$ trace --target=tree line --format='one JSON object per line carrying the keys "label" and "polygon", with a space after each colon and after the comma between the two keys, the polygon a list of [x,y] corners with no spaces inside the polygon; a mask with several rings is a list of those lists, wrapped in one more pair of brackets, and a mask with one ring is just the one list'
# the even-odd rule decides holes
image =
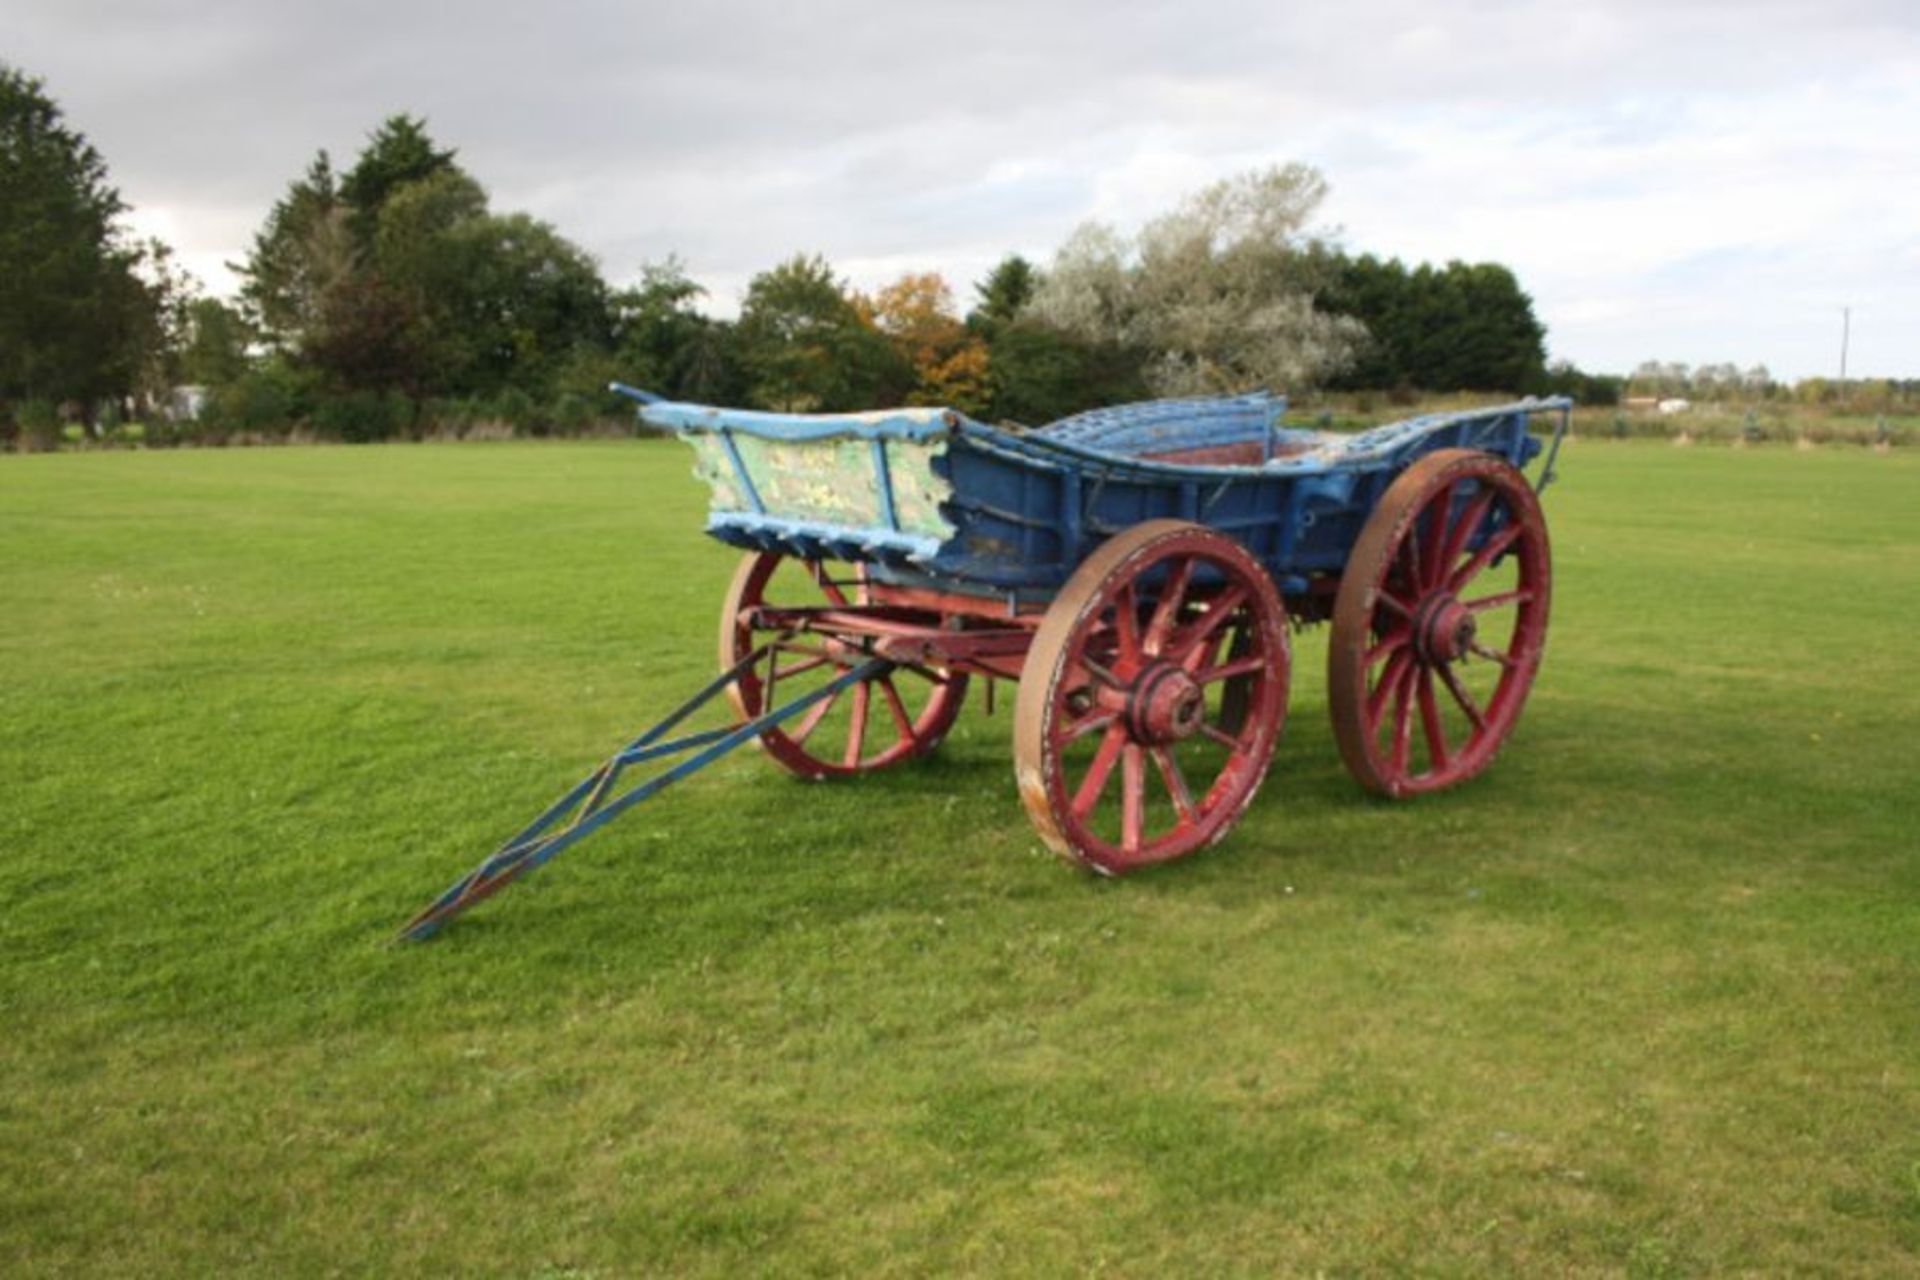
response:
{"label": "tree line", "polygon": [[356,441],[462,432],[484,422],[531,434],[571,432],[627,413],[604,389],[615,378],[685,400],[823,413],[904,404],[943,404],[988,420],[1035,424],[1097,405],[1151,396],[1241,390],[1572,391],[1603,396],[1610,383],[1544,362],[1544,331],[1514,273],[1497,263],[1421,265],[1346,253],[1311,227],[1327,187],[1318,173],[1300,164],[1258,171],[1207,187],[1132,232],[1092,223],[1077,230],[1045,266],[1009,254],[962,301],[938,273],[910,273],[869,293],[852,288],[822,256],[799,254],[753,277],[735,319],[710,315],[704,289],[676,258],[644,266],[629,285],[610,286],[593,257],[541,219],[494,209],[483,185],[410,114],[386,118],[344,169],[322,150],[288,184],[233,267],[243,284],[232,301],[202,296],[158,243],[131,241],[104,163],[32,76],[0,64],[0,350],[0,429],[33,437],[67,421],[102,436],[137,415],[149,439],[307,433]]}

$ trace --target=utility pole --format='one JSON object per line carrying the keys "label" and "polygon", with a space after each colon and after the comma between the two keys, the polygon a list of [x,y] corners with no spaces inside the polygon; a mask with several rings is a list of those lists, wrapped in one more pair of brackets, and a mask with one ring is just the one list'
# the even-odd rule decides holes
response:
{"label": "utility pole", "polygon": [[1850,307],[1843,307],[1843,328],[1840,352],[1839,381],[1839,401],[1843,406],[1846,402],[1847,359],[1850,333]]}

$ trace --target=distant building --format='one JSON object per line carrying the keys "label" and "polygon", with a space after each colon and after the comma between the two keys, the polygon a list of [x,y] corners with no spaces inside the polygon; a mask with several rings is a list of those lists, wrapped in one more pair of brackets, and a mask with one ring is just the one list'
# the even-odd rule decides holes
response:
{"label": "distant building", "polygon": [[208,388],[200,385],[182,385],[171,388],[167,394],[165,405],[167,416],[174,421],[191,421],[199,419],[209,398]]}
{"label": "distant building", "polygon": [[1656,406],[1658,413],[1665,415],[1683,413],[1689,410],[1692,404],[1687,399],[1675,397],[1660,400]]}

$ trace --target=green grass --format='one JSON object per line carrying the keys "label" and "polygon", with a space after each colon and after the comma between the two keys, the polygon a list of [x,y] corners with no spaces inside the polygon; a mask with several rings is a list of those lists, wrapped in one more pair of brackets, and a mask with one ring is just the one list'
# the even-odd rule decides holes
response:
{"label": "green grass", "polygon": [[1709,450],[1578,442],[1547,500],[1559,573],[1548,664],[1517,737],[1489,775],[1460,792],[1398,807],[1368,799],[1343,775],[1324,716],[1324,636],[1303,636],[1291,725],[1272,777],[1235,835],[1207,856],[1116,883],[1090,879],[1040,852],[1012,789],[1009,710],[970,710],[936,761],[846,787],[803,786],[744,752],[623,819],[423,947],[394,946],[393,927],[632,731],[705,679],[730,553],[698,536],[703,498],[672,442],[36,456],[0,460],[0,1070],[0,1273],[473,1272],[564,1275],[1006,1271],[1887,1274],[1920,1268],[1920,865],[1915,779],[1920,713],[1920,461],[1907,451]]}

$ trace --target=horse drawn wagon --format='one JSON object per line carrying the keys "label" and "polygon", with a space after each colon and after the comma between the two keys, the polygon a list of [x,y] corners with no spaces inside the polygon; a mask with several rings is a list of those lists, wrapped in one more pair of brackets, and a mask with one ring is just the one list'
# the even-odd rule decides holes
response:
{"label": "horse drawn wagon", "polygon": [[[1012,745],[1018,792],[1041,839],[1064,856],[1108,875],[1183,856],[1224,837],[1263,781],[1285,719],[1292,673],[1291,626],[1328,621],[1328,703],[1342,759],[1363,787],[1394,798],[1449,787],[1483,772],[1514,727],[1542,659],[1551,593],[1550,543],[1537,495],[1551,480],[1570,405],[1559,398],[1423,416],[1347,436],[1282,427],[1283,400],[1265,394],[1151,402],[1090,411],[1033,431],[990,426],[938,407],[843,415],[773,414],[677,403],[615,384],[641,403],[642,418],[688,442],[713,496],[706,533],[745,551],[720,610],[719,676],[681,707],[625,747],[407,924],[403,936],[419,938],[667,785],[752,740],[789,773],[820,781],[888,768],[932,752],[954,723],[973,682],[1017,681]],[[734,712],[727,726],[669,737],[701,707],[723,695]],[[1530,430],[1541,415],[1557,419],[1548,445]]]}

